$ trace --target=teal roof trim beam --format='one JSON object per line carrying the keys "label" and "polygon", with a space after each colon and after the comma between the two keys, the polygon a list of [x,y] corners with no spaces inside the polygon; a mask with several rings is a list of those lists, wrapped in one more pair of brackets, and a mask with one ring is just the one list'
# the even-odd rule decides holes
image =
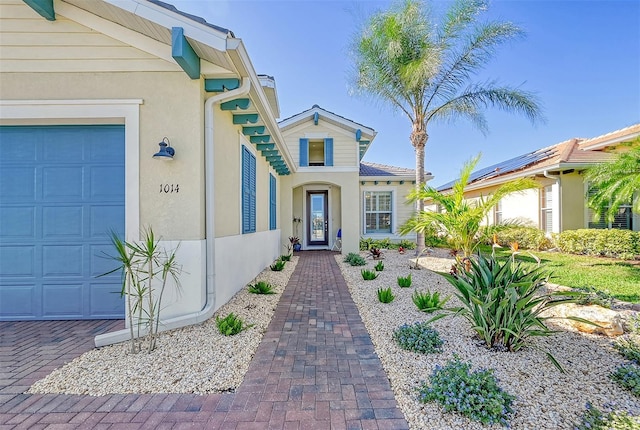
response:
{"label": "teal roof trim beam", "polygon": [[269,135],[261,135],[259,136],[250,136],[250,142],[254,144],[258,144],[262,143],[266,144],[271,142],[270,141],[271,136]]}
{"label": "teal roof trim beam", "polygon": [[233,90],[239,88],[240,84],[240,80],[235,78],[230,78],[226,79],[205,79],[205,92],[220,92]]}
{"label": "teal roof trim beam", "polygon": [[200,79],[200,59],[191,46],[184,35],[184,31],[182,27],[172,27],[172,56],[191,79]]}
{"label": "teal roof trim beam", "polygon": [[243,127],[243,134],[247,136],[254,135],[260,135],[264,134],[265,130],[265,126],[254,126],[252,127]]}
{"label": "teal roof trim beam", "polygon": [[50,21],[55,21],[55,13],[54,9],[53,0],[23,0],[25,4],[26,4],[30,7],[41,16]]}
{"label": "teal roof trim beam", "polygon": [[238,115],[233,115],[233,124],[240,124],[242,125],[250,123],[254,124],[258,122],[259,118],[259,114],[242,114]]}
{"label": "teal roof trim beam", "polygon": [[220,106],[221,110],[239,110],[237,109],[246,110],[250,107],[250,99],[246,98],[240,98],[221,103]]}
{"label": "teal roof trim beam", "polygon": [[256,145],[257,150],[263,151],[268,150],[273,150],[275,146],[275,144],[273,143],[263,144],[265,143],[261,143]]}

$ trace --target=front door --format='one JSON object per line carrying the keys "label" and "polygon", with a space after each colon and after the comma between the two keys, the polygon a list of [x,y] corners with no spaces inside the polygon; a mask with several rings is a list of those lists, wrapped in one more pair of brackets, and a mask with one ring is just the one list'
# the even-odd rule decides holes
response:
{"label": "front door", "polygon": [[328,191],[307,191],[307,246],[328,246]]}

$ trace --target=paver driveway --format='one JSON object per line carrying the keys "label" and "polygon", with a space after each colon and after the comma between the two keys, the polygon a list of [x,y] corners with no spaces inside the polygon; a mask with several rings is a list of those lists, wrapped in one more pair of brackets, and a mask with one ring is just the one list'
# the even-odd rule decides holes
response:
{"label": "paver driveway", "polygon": [[115,395],[95,397],[72,395],[33,395],[23,394],[30,384],[93,346],[93,337],[98,333],[122,328],[122,321],[0,322],[0,429],[204,429],[407,429],[408,425],[396,403],[387,378],[331,252],[306,252],[300,254],[300,259],[242,384],[235,393],[213,394],[204,396],[189,394]]}

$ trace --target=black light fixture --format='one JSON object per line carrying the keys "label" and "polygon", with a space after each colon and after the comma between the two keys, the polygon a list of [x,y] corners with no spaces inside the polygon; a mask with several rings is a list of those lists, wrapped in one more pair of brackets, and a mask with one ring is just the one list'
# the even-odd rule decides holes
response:
{"label": "black light fixture", "polygon": [[164,137],[162,141],[158,145],[160,146],[160,150],[152,156],[155,159],[159,159],[168,161],[173,160],[175,153],[174,148],[170,146],[170,142],[168,138]]}

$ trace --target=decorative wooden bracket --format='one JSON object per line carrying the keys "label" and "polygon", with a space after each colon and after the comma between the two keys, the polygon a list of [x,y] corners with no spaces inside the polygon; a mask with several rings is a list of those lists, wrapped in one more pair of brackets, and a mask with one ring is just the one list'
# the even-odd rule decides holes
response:
{"label": "decorative wooden bracket", "polygon": [[182,27],[172,27],[172,56],[191,79],[200,79],[200,59],[191,46],[184,35],[184,31]]}

